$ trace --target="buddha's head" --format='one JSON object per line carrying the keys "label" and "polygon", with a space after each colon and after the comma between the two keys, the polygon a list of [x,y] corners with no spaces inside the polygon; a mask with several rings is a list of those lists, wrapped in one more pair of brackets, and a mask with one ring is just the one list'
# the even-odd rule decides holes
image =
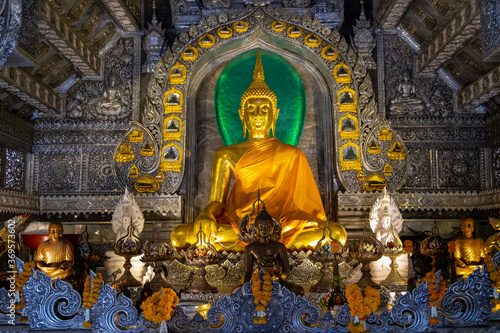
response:
{"label": "buddha's head", "polygon": [[48,231],[50,239],[52,242],[56,242],[62,237],[63,233],[63,229],[62,224],[58,223],[51,223],[49,226]]}
{"label": "buddha's head", "polygon": [[257,237],[261,240],[265,240],[269,239],[272,235],[274,231],[274,227],[272,218],[270,214],[263,208],[259,214],[257,216],[255,220],[255,226]]}
{"label": "buddha's head", "polygon": [[462,231],[464,236],[467,238],[472,238],[474,230],[474,219],[472,218],[463,218],[460,222],[460,227]]}
{"label": "buddha's head", "polygon": [[250,137],[261,138],[269,136],[269,130],[272,130],[273,136],[275,136],[275,127],[279,112],[277,105],[277,96],[268,87],[264,81],[264,73],[259,50],[257,55],[257,59],[254,71],[253,80],[254,80],[247,90],[243,94],[241,98],[241,107],[239,113],[243,126],[243,137],[248,129]]}

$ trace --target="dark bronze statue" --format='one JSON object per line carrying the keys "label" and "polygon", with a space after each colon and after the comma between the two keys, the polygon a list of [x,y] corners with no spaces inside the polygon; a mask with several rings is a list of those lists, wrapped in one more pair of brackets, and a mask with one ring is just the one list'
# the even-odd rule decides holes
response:
{"label": "dark bronze statue", "polygon": [[279,281],[284,286],[296,294],[303,295],[304,291],[302,287],[286,282],[290,272],[288,255],[287,250],[284,244],[273,239],[274,234],[278,229],[274,228],[273,219],[269,214],[264,207],[256,217],[254,226],[257,240],[251,243],[245,247],[244,258],[245,263],[244,274],[244,283],[249,282],[254,271],[254,264],[256,269],[262,269],[270,274],[274,279]]}

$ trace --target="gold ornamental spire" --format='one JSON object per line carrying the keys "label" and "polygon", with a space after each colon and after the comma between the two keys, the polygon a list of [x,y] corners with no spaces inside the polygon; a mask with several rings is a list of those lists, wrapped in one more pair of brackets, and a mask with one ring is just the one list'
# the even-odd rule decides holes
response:
{"label": "gold ornamental spire", "polygon": [[264,81],[265,79],[264,72],[263,68],[260,53],[260,49],[257,54],[257,58],[255,67],[253,77],[254,82],[260,80],[260,81]]}
{"label": "gold ornamental spire", "polygon": [[242,115],[247,99],[254,97],[255,98],[267,98],[271,100],[273,107],[273,113],[276,119],[279,111],[277,107],[277,98],[273,91],[271,91],[264,81],[264,71],[260,54],[260,50],[258,50],[257,57],[253,77],[253,81],[249,87],[242,95],[241,100],[241,104],[240,115]]}

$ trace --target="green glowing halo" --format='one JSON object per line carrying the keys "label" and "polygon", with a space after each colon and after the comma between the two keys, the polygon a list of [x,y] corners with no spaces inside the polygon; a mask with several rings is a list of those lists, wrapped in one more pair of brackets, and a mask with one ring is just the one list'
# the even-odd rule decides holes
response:
{"label": "green glowing halo", "polygon": [[[304,122],[306,109],[306,99],[304,86],[301,78],[297,71],[283,57],[268,51],[260,50],[265,77],[265,82],[268,86],[277,96],[277,103],[280,110],[276,126],[276,138],[285,143],[297,146],[300,139]],[[218,129],[225,145],[244,142],[248,136],[244,137],[241,122],[238,111],[240,107],[241,97],[253,81],[253,76],[257,55],[257,49],[242,54],[233,60],[224,68],[217,81],[214,97],[215,111]]]}

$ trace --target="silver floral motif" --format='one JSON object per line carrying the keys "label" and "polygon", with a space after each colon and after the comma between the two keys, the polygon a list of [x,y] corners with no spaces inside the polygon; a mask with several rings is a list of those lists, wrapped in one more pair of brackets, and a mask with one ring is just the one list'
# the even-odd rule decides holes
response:
{"label": "silver floral motif", "polygon": [[307,259],[297,266],[292,268],[289,278],[290,282],[299,285],[315,285],[321,277],[321,269],[322,265],[319,263],[314,264],[308,259]]}
{"label": "silver floral motif", "polygon": [[40,271],[33,271],[32,275],[23,288],[24,301],[31,330],[40,330],[63,329],[68,330],[77,328],[81,328],[85,318],[81,304],[81,298],[78,292],[72,289],[70,284],[57,278],[52,286],[52,278]]}
{"label": "silver floral motif", "polygon": [[81,163],[80,161],[81,157],[77,155],[53,155],[45,154],[38,157],[38,193],[49,193],[71,191],[78,190],[80,186],[79,182],[80,168]]}

